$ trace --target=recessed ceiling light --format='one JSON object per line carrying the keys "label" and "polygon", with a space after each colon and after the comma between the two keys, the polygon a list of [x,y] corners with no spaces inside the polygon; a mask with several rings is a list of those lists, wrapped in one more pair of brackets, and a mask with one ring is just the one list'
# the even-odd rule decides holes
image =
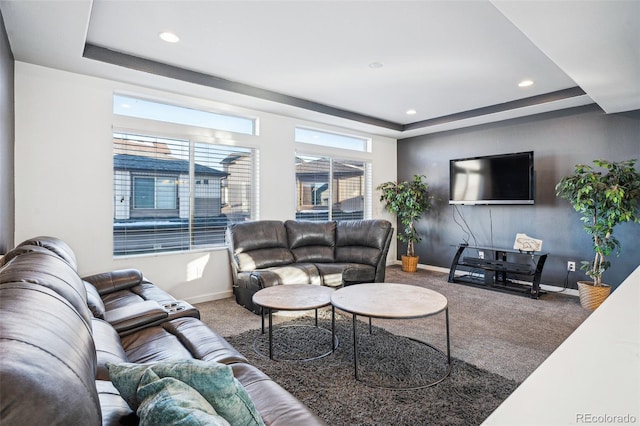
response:
{"label": "recessed ceiling light", "polygon": [[406,114],[409,115],[414,115],[418,112],[414,109],[410,109],[406,111]]}
{"label": "recessed ceiling light", "polygon": [[376,69],[382,68],[384,65],[383,63],[379,62],[373,62],[369,64],[369,68]]}
{"label": "recessed ceiling light", "polygon": [[164,41],[170,43],[176,43],[180,40],[178,36],[175,33],[171,32],[160,32],[159,37]]}
{"label": "recessed ceiling light", "polygon": [[531,80],[523,80],[517,85],[522,88],[524,87],[528,87],[533,85],[535,83]]}

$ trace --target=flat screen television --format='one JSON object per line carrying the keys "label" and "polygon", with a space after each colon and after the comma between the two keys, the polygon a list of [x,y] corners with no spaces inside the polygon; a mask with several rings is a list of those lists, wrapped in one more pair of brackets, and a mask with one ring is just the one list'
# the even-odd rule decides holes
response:
{"label": "flat screen television", "polygon": [[457,159],[450,160],[450,181],[449,204],[534,204],[534,156],[533,151]]}

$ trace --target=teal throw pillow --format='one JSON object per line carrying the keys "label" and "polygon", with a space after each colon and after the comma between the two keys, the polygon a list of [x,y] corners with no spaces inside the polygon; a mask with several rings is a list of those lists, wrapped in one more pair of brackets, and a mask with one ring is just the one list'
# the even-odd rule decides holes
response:
{"label": "teal throw pillow", "polygon": [[161,378],[150,369],[147,369],[141,379],[137,394],[140,404],[136,413],[140,419],[139,426],[153,426],[162,425],[185,426],[230,426],[226,420],[217,414],[212,406],[195,390],[179,380],[169,377]]}
{"label": "teal throw pillow", "polygon": [[133,410],[137,410],[140,404],[137,392],[146,370],[150,369],[160,378],[170,377],[181,381],[201,394],[217,413],[234,426],[245,426],[264,425],[261,417],[245,389],[234,376],[230,366],[211,361],[189,359],[171,362],[162,362],[147,364],[123,363],[117,364],[107,364],[111,380],[122,396]]}

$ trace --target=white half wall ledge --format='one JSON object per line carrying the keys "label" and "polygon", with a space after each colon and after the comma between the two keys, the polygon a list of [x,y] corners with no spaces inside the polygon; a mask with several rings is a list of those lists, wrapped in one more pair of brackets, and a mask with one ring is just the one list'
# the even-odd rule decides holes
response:
{"label": "white half wall ledge", "polygon": [[637,307],[640,297],[640,266],[639,265],[602,304],[486,419],[483,425],[496,425],[547,426],[581,424],[637,424],[640,420],[640,312]]}

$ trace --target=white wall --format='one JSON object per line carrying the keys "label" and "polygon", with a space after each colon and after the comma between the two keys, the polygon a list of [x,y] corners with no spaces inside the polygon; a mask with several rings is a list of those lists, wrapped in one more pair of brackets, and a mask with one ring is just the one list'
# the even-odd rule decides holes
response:
{"label": "white wall", "polygon": [[[178,298],[195,302],[231,296],[231,280],[227,252],[223,249],[177,254],[163,254],[114,259],[112,255],[112,193],[113,189],[112,152],[112,98],[114,91],[158,97],[167,101],[178,100],[184,102],[186,98],[180,95],[56,70],[16,61],[15,74],[15,183],[16,211],[15,238],[17,243],[34,236],[49,235],[60,237],[70,244],[77,256],[81,275],[128,267],[139,268],[152,281]],[[344,132],[344,130],[267,113],[217,105],[223,108],[258,117],[260,121],[260,134],[253,143],[260,149],[260,219],[293,219],[295,210],[294,183],[294,126],[303,125]],[[372,135],[364,135],[372,138],[373,188],[382,182],[396,179],[396,140]],[[393,220],[383,209],[375,192],[373,198],[373,216]],[[199,98],[193,103],[216,105],[215,99]],[[394,243],[387,258],[391,262],[397,257]],[[290,196],[283,195],[283,187],[291,188]]]}

